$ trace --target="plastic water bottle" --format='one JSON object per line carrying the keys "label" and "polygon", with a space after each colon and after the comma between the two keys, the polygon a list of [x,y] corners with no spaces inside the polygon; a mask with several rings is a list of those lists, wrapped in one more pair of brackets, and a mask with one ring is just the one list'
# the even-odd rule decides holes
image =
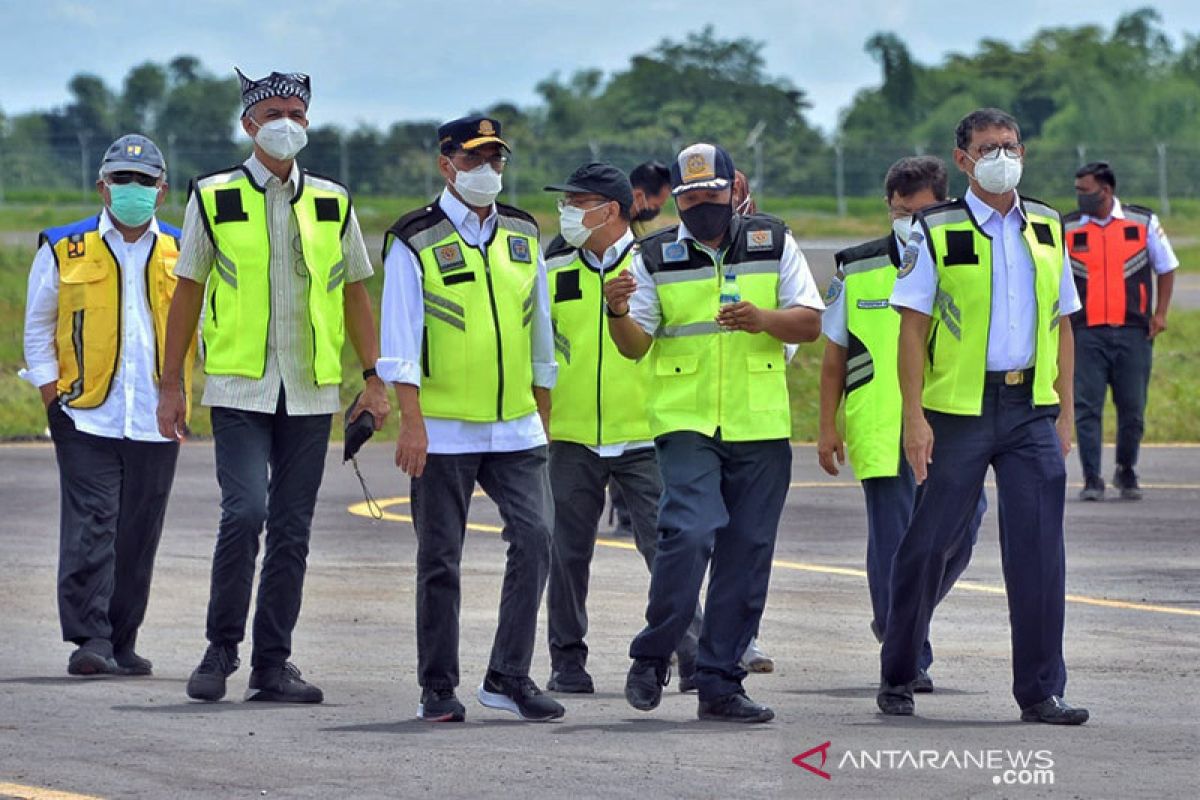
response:
{"label": "plastic water bottle", "polygon": [[[731,270],[724,273],[721,285],[719,300],[719,305],[723,307],[730,304],[740,302],[741,298],[736,276]],[[731,329],[723,328],[722,333],[731,333]]]}

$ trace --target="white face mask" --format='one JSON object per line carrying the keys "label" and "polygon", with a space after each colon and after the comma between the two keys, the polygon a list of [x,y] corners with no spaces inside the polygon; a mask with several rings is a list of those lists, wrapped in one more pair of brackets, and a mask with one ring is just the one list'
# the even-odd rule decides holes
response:
{"label": "white face mask", "polygon": [[906,244],[911,234],[912,226],[912,217],[902,217],[892,221],[892,229],[895,235],[902,244]]}
{"label": "white face mask", "polygon": [[292,160],[307,144],[306,129],[291,118],[281,118],[260,125],[254,140],[269,156],[283,161]]}
{"label": "white face mask", "polygon": [[560,211],[560,233],[565,241],[573,247],[579,248],[584,246],[593,231],[602,226],[604,222],[590,228],[583,223],[584,217],[588,212],[603,207],[599,205],[587,209],[565,204]]}
{"label": "white face mask", "polygon": [[1001,151],[998,157],[989,159],[971,160],[975,167],[975,179],[984,191],[994,194],[1005,194],[1014,190],[1018,185],[1022,176],[1023,164],[1021,160]]}
{"label": "white face mask", "polygon": [[502,175],[498,172],[487,162],[473,169],[466,171],[459,170],[451,164],[456,173],[454,183],[454,187],[463,200],[472,207],[483,208],[491,205],[502,189]]}

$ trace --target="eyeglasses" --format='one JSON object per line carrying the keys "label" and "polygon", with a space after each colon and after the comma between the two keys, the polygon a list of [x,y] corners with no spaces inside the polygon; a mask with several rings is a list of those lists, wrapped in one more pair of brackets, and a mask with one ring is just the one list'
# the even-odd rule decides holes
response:
{"label": "eyeglasses", "polygon": [[1007,157],[1018,159],[1023,157],[1025,150],[1024,145],[1020,143],[1012,144],[993,144],[989,144],[981,145],[979,149],[979,160],[992,160],[998,158],[1002,150]]}
{"label": "eyeglasses", "polygon": [[473,151],[464,150],[454,155],[469,169],[474,169],[486,163],[489,164],[498,172],[503,169],[510,159],[507,155],[499,154],[489,157],[485,157],[478,153]]}
{"label": "eyeglasses", "polygon": [[[563,211],[566,207],[573,205],[564,197],[559,197],[556,202],[556,207],[559,212]],[[586,208],[580,207],[585,213],[604,207],[609,201],[600,201],[595,205]]]}
{"label": "eyeglasses", "polygon": [[142,173],[127,171],[108,173],[105,179],[109,184],[116,185],[127,185],[133,182],[145,187],[154,187],[158,185],[159,177],[147,175]]}

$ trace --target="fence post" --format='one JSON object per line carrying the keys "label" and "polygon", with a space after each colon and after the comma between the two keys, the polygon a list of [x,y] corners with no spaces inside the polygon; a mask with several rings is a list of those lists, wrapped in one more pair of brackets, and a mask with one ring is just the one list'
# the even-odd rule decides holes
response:
{"label": "fence post", "polygon": [[77,135],[80,147],[81,189],[82,199],[86,202],[89,196],[89,185],[87,148],[89,136],[86,132],[79,132]]}
{"label": "fence post", "polygon": [[1081,167],[1087,163],[1086,157],[1087,147],[1085,144],[1079,144],[1076,146],[1076,150],[1078,161],[1078,166]]}
{"label": "fence post", "polygon": [[349,158],[348,135],[345,131],[339,131],[339,175],[340,181],[344,186],[349,186]]}
{"label": "fence post", "polygon": [[1166,161],[1167,149],[1166,143],[1159,142],[1156,146],[1158,161],[1159,195],[1159,214],[1163,217],[1169,216],[1170,212],[1170,204],[1167,185],[1167,165]]}
{"label": "fence post", "polygon": [[835,158],[835,186],[837,202],[837,213],[839,217],[845,217],[847,212],[844,188],[844,154],[843,147],[840,141],[834,144]]}

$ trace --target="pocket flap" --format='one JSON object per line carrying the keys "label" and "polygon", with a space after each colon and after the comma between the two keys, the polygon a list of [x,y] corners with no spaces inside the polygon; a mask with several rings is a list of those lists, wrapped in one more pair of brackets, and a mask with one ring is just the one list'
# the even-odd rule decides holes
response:
{"label": "pocket flap", "polygon": [[669,356],[659,355],[656,361],[656,374],[661,376],[674,375],[688,375],[693,374],[697,371],[699,360],[698,355],[687,355]]}
{"label": "pocket flap", "polygon": [[765,355],[759,354],[747,356],[747,368],[750,373],[768,373],[781,372],[785,371],[786,367],[785,361],[783,353],[776,355]]}
{"label": "pocket flap", "polygon": [[59,274],[61,283],[74,284],[83,284],[96,282],[104,279],[107,274],[107,266],[101,261],[87,259],[83,260],[69,260],[60,267]]}

